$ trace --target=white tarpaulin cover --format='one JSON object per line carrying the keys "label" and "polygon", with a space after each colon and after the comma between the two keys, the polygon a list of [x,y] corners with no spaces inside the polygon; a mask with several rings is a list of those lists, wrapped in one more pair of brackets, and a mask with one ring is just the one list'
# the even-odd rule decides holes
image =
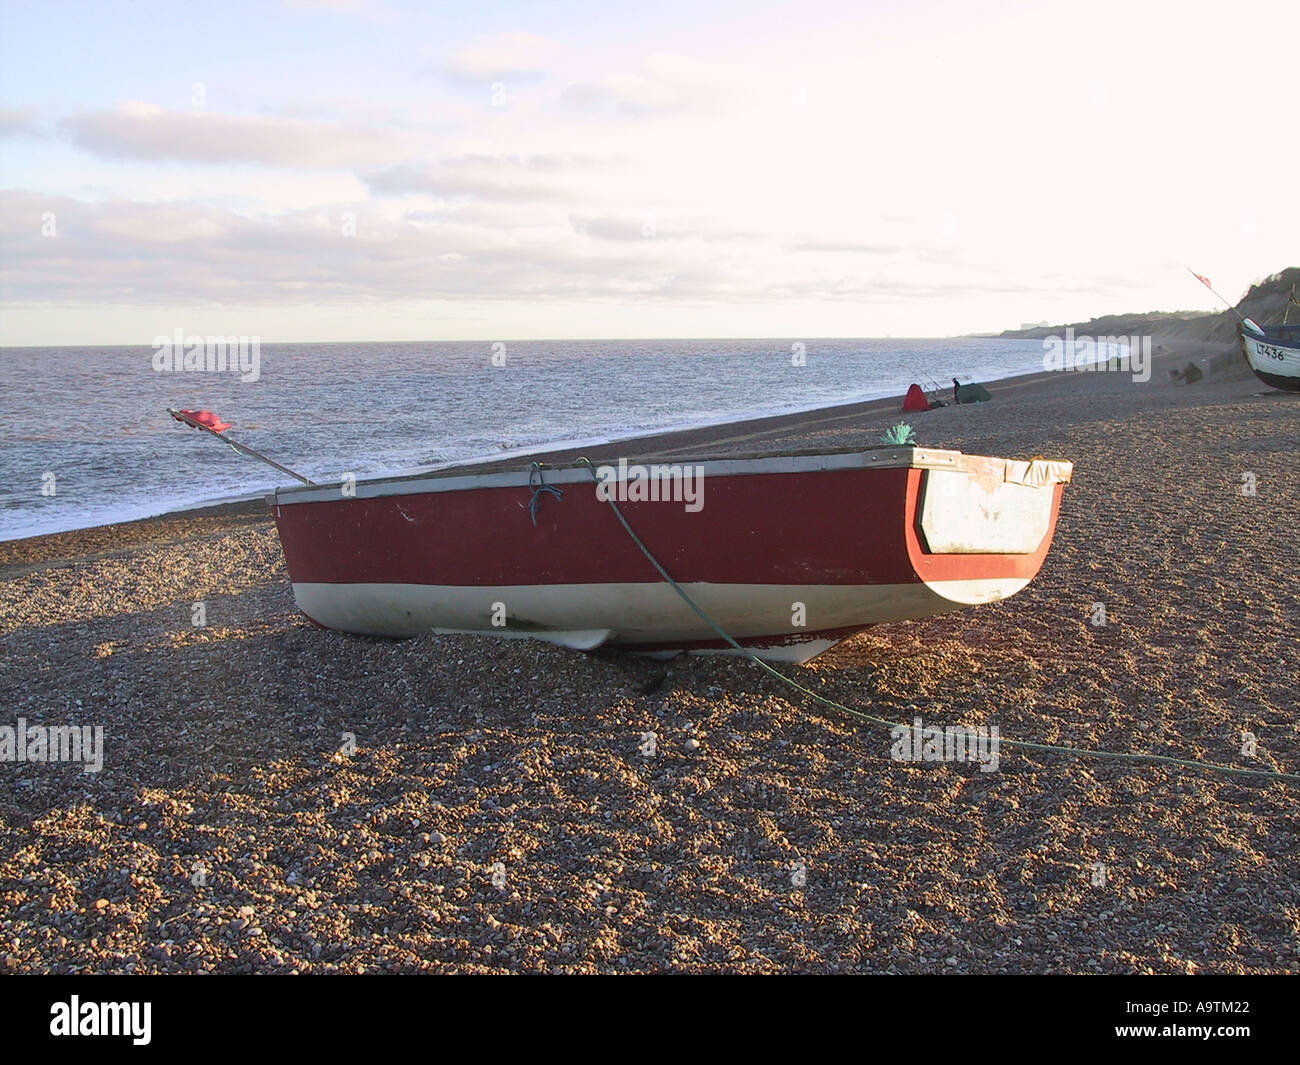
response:
{"label": "white tarpaulin cover", "polygon": [[1072,481],[1072,462],[1040,459],[1033,459],[1028,461],[1006,460],[1004,478],[1007,482],[1035,487],[1058,483],[1067,484]]}

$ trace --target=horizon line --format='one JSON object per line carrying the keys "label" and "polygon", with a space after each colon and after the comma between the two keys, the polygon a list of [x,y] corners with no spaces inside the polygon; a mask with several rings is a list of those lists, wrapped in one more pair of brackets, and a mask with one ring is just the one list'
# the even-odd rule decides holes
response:
{"label": "horizon line", "polygon": [[[660,341],[776,341],[914,340],[1003,339],[1001,333],[966,333],[943,335],[870,335],[812,336],[807,334],[783,336],[638,336],[616,337],[517,337],[501,336],[492,338],[414,339],[277,340],[270,341],[258,340],[263,345],[308,345],[374,343],[419,344],[454,343],[537,343],[578,342],[582,343]],[[153,348],[153,343],[136,344],[91,342],[82,341],[75,343],[51,344],[0,344],[0,351],[28,348],[102,347],[107,348]],[[243,334],[195,333],[186,335],[238,336]],[[1004,339],[1034,339],[1038,338],[1007,337]]]}

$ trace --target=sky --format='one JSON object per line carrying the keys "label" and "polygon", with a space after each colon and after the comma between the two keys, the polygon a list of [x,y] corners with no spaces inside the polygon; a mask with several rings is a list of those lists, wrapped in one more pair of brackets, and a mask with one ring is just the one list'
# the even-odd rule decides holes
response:
{"label": "sky", "polygon": [[1126,311],[1219,308],[1185,268],[1206,275],[1233,301],[1255,280],[1300,261],[1294,66],[1277,43],[1300,41],[1300,5],[1276,2],[944,2],[508,2],[403,3],[396,0],[264,0],[254,3],[5,3],[0,8],[0,345],[136,344],[175,332],[260,336],[264,342],[563,338],[947,336]]}

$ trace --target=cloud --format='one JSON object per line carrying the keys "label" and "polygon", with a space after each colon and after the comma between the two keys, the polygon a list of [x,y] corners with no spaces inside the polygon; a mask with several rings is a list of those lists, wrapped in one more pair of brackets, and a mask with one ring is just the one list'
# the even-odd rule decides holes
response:
{"label": "cloud", "polygon": [[483,39],[451,53],[445,60],[432,66],[432,71],[451,83],[477,86],[495,82],[513,82],[536,81],[545,77],[547,65],[555,56],[557,49],[555,43],[528,32],[516,32]]}
{"label": "cloud", "polygon": [[592,215],[570,214],[569,221],[574,233],[612,242],[639,241],[654,238],[674,239],[681,234],[667,229],[660,231],[658,220],[651,215],[639,217],[628,215]]}
{"label": "cloud", "polygon": [[[709,322],[715,336],[761,321],[777,335],[798,321],[850,335],[861,328],[863,309],[928,323],[932,333],[956,331],[938,324],[943,313],[1013,314],[1027,299],[1044,308],[1059,296],[1060,279],[1041,277],[1027,283],[985,265],[978,270],[918,264],[910,254],[874,262],[869,272],[850,257],[786,255],[778,237],[767,250],[752,243],[685,239],[603,239],[575,231],[567,210],[469,202],[431,210],[407,204],[345,203],[258,216],[191,202],[144,203],[123,199],[94,202],[24,190],[0,191],[0,304],[8,324],[23,318],[38,335],[78,316],[129,307],[140,336],[116,334],[115,343],[141,343],[177,324],[166,316],[198,307],[215,314],[273,315],[283,323],[307,308],[360,308],[355,327],[385,334],[398,320],[416,321],[440,300],[455,308],[479,307],[480,321],[554,322],[550,329],[665,330],[664,322]],[[562,306],[584,308],[584,313],[563,323],[546,317]],[[57,219],[57,235],[42,236],[43,215]],[[626,217],[596,213],[587,220],[614,224]],[[344,213],[355,215],[355,236],[346,236]],[[1038,316],[1065,321],[1048,308]],[[543,326],[521,324],[521,334]]]}
{"label": "cloud", "polygon": [[[90,202],[20,190],[0,192],[0,240],[7,252],[0,266],[0,293],[7,302],[77,303],[122,300],[144,303],[216,301],[263,305],[312,298],[403,300],[472,296],[487,299],[621,291],[630,283],[644,283],[645,262],[620,253],[599,256],[581,248],[563,224],[528,232],[449,222],[383,216],[361,204],[291,212],[267,218],[250,217],[217,207],[189,203],[149,204],[121,200]],[[344,212],[354,215],[356,236],[344,235]],[[43,235],[42,223],[52,215],[55,235]]]}
{"label": "cloud", "polygon": [[761,235],[742,230],[718,227],[703,216],[659,216],[651,211],[644,214],[616,213],[594,214],[570,213],[568,222],[575,233],[602,241],[617,242],[641,241],[650,239],[663,240],[747,241],[759,239]]}
{"label": "cloud", "polygon": [[206,163],[247,163],[303,169],[321,169],[371,166],[399,158],[403,150],[393,135],[363,127],[266,116],[238,116],[212,112],[199,108],[186,111],[168,110],[134,101],[110,110],[87,112],[65,118],[60,125],[77,147],[107,159],[165,160]]}
{"label": "cloud", "polygon": [[37,135],[39,131],[34,123],[35,111],[28,109],[0,108],[0,137],[23,135]]}
{"label": "cloud", "polygon": [[789,250],[795,252],[879,255],[889,255],[897,253],[902,250],[897,244],[870,244],[847,242],[817,241],[804,241],[790,244]]}
{"label": "cloud", "polygon": [[[0,269],[0,294],[8,304],[165,303],[267,305],[338,299],[387,302],[448,298],[489,300],[616,299],[633,295],[664,299],[752,301],[793,290],[802,280],[808,291],[848,295],[860,285],[819,274],[790,279],[785,263],[753,265],[746,249],[697,240],[623,239],[589,239],[560,211],[533,218],[531,226],[492,225],[479,218],[415,211],[389,216],[364,203],[254,217],[211,205],[187,203],[91,202],[21,190],[0,192],[0,241],[7,251]],[[42,235],[42,220],[49,213],[56,219],[56,235]],[[355,216],[355,236],[344,235],[344,211]],[[586,224],[615,225],[618,219],[596,215]]]}
{"label": "cloud", "polygon": [[659,52],[647,57],[640,71],[632,73],[612,73],[599,80],[570,83],[562,92],[561,101],[575,110],[606,112],[629,117],[670,115],[690,111],[708,111],[716,109],[727,99],[743,93],[745,85],[753,83],[753,74],[731,65],[701,61],[688,56]]}
{"label": "cloud", "polygon": [[508,202],[562,202],[580,195],[573,181],[610,164],[610,160],[595,156],[578,154],[542,154],[511,156],[497,156],[471,153],[430,164],[403,163],[362,175],[372,192],[385,195],[420,193],[443,198],[460,198]]}

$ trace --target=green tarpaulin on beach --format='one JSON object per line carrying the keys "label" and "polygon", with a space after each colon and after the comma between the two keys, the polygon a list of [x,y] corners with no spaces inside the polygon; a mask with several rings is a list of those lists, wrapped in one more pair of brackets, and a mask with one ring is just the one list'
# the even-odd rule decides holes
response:
{"label": "green tarpaulin on beach", "polygon": [[987,389],[978,384],[959,385],[956,391],[955,400],[959,404],[989,401],[992,397]]}

